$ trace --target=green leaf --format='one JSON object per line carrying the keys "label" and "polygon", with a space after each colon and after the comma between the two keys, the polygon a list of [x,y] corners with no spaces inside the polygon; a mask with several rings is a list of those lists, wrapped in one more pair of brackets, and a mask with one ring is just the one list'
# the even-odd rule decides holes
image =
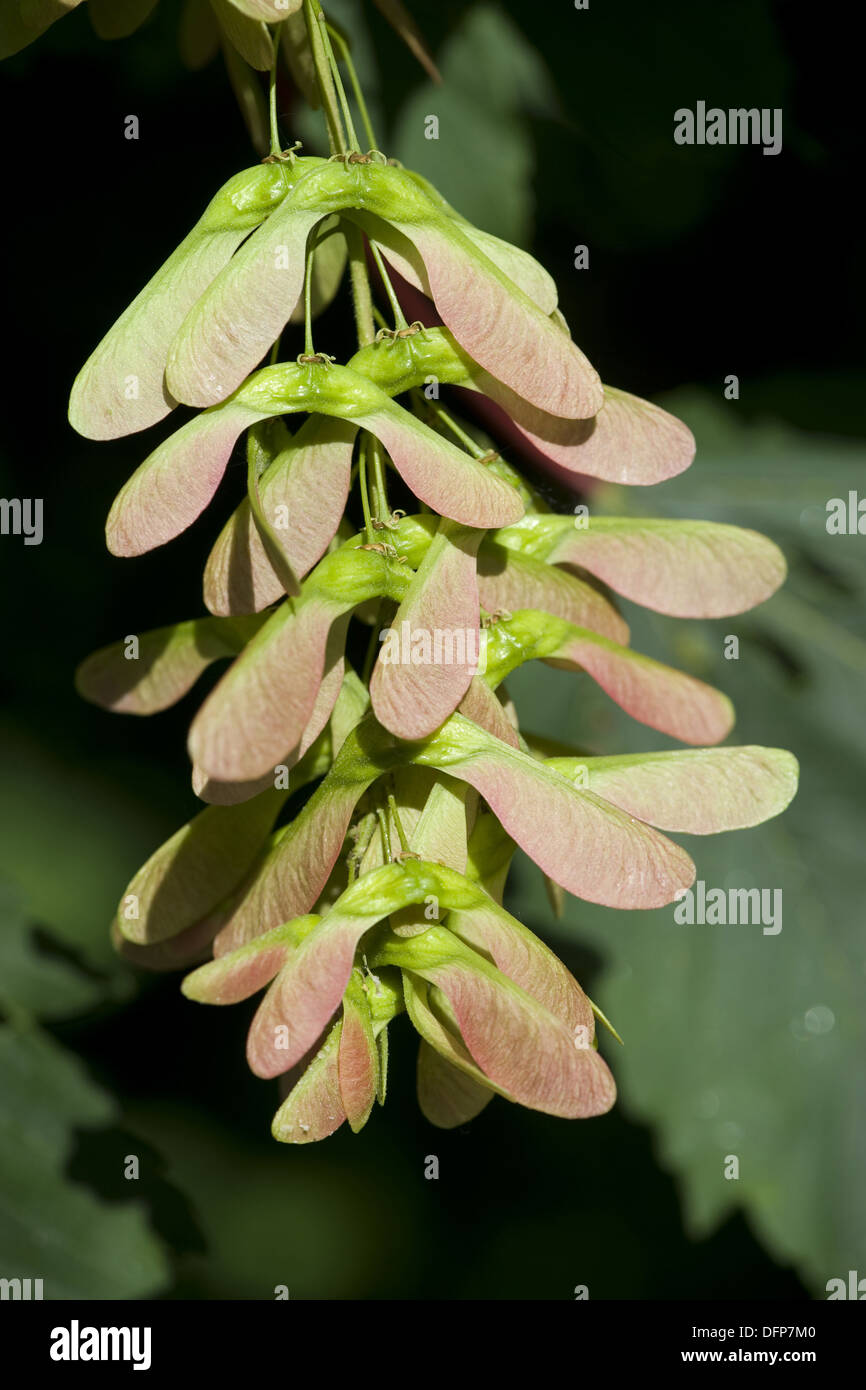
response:
{"label": "green leaf", "polygon": [[[42,1278],[45,1299],[131,1299],[152,1296],[168,1282],[168,1270],[161,1244],[149,1229],[141,1206],[133,1202],[107,1205],[64,1174],[74,1144],[74,1129],[83,1126],[104,1126],[116,1120],[116,1108],[108,1096],[89,1079],[80,1063],[48,1036],[31,1026],[0,1026],[0,1074],[3,1078],[3,1122],[0,1126],[0,1272],[4,1278]],[[116,1163],[123,1164],[125,1155],[118,1149]]]}
{"label": "green leaf", "polygon": [[23,1010],[43,1018],[61,1018],[81,1013],[95,1005],[112,986],[100,978],[89,976],[65,959],[39,948],[27,920],[18,890],[6,882],[0,882],[0,1010]]}
{"label": "green leaf", "polygon": [[[539,56],[509,19],[491,6],[472,7],[464,23],[445,45],[440,57],[442,85],[425,84],[414,91],[396,121],[393,144],[395,152],[406,166],[421,168],[466,218],[510,241],[525,242],[530,232],[533,202],[534,148],[528,112],[548,110],[552,82]],[[439,117],[438,140],[425,136],[429,115]],[[457,151],[472,150],[472,160],[461,158]]]}

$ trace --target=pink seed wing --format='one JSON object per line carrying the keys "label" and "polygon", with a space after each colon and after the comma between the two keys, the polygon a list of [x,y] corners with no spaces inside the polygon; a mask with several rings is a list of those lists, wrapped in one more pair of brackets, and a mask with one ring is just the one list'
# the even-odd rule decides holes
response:
{"label": "pink seed wing", "polygon": [[518,733],[508,716],[495,691],[480,677],[476,676],[472,681],[459,707],[460,714],[498,739],[515,748],[520,748]]}
{"label": "pink seed wing", "polygon": [[71,395],[69,417],[75,431],[91,439],[114,438],[144,429],[165,417],[177,404],[166,386],[164,376],[169,347],[184,319],[251,230],[264,220],[285,194],[275,169],[262,165],[240,172],[219,191],[193,229],[107,333],[76,378]]}
{"label": "pink seed wing", "polygon": [[598,576],[617,592],[638,603],[671,616],[712,618],[739,614],[766,600],[783,583],[787,568],[781,551],[767,538],[753,531],[729,525],[697,521],[645,520],[594,516],[586,529],[568,528],[546,557],[551,564],[576,564]]}
{"label": "pink seed wing", "polygon": [[602,1057],[590,1047],[577,1043],[566,1026],[517,986],[491,968],[482,972],[459,958],[446,964],[426,968],[417,972],[435,984],[448,998],[467,1048],[483,1073],[522,1105],[567,1118],[585,1118],[607,1112],[613,1105],[616,1093],[613,1079]]}
{"label": "pink seed wing", "polygon": [[130,647],[129,638],[96,651],[83,661],[76,671],[75,684],[79,694],[94,703],[117,712],[145,715],[166,709],[184,696],[208,666],[220,658],[236,655],[243,642],[243,635],[233,624],[209,617],[172,625],[140,635],[137,650]]}
{"label": "pink seed wing", "polygon": [[325,212],[292,205],[289,197],[279,212],[241,247],[188,312],[171,343],[166,364],[166,382],[175,399],[203,408],[224,400],[236,390],[259,363],[287,323],[303,287],[307,236]]}
{"label": "pink seed wing", "polygon": [[271,1078],[283,1073],[297,1062],[315,1042],[339,1006],[351,974],[357,945],[361,938],[381,917],[381,912],[343,914],[334,907],[292,954],[270,987],[254,1018],[248,1035],[247,1056],[251,1070],[259,1077]]}
{"label": "pink seed wing", "polygon": [[629,638],[628,626],[607,598],[586,582],[553,566],[487,540],[481,549],[478,559],[478,582],[481,604],[491,613],[531,608],[550,613],[576,625],[590,629],[621,644],[627,643]]}
{"label": "pink seed wing", "polygon": [[[288,602],[276,610],[213,690],[192,723],[188,746],[193,763],[208,777],[220,782],[243,782],[265,775],[299,744],[312,715],[326,669],[339,663],[343,654],[330,641],[332,626],[343,610],[340,605],[314,595],[294,612]],[[345,624],[336,629],[337,647],[345,638]]]}
{"label": "pink seed wing", "polygon": [[342,1024],[339,1020],[329,1031],[319,1047],[314,1046],[306,1064],[299,1064],[300,1075],[274,1117],[272,1125],[272,1135],[280,1142],[299,1144],[315,1142],[330,1136],[346,1119],[340,1093],[338,1063]]}
{"label": "pink seed wing", "polygon": [[464,1125],[476,1117],[493,1098],[493,1091],[450,1063],[423,1038],[420,1042],[417,1065],[417,1092],[419,1105],[426,1119],[438,1128],[451,1129]]}
{"label": "pink seed wing", "polygon": [[572,975],[554,953],[521,923],[491,899],[481,907],[449,913],[448,927],[466,943],[491,958],[501,971],[563,1022],[573,1035],[588,1046],[594,1035],[594,1017],[588,999]]}
{"label": "pink seed wing", "polygon": [[193,767],[193,790],[203,800],[212,804],[229,805],[247,800],[275,782],[276,767],[290,769],[296,765],[319,736],[330,718],[339,695],[345,672],[345,661],[342,653],[343,629],[338,623],[332,630],[329,640],[338,658],[331,662],[326,652],[326,667],[309,721],[298,744],[270,769],[258,778],[245,781],[222,781],[209,777],[197,766]]}
{"label": "pink seed wing", "polygon": [[176,537],[192,524],[210,503],[220,483],[237,440],[244,429],[268,417],[268,412],[260,412],[236,403],[197,417],[176,431],[143,462],[115,498],[106,525],[107,545],[112,554],[127,557],[140,555]]}
{"label": "pink seed wing", "polygon": [[[396,735],[408,741],[422,739],[442,724],[460,703],[478,667],[480,651],[479,604],[475,568],[475,557],[483,532],[442,522],[390,626],[399,643],[399,660],[385,661],[389,648],[382,646],[370,684],[372,704],[378,721]],[[412,662],[413,640],[429,644],[430,661]],[[419,654],[425,655],[423,644],[418,646]]]}
{"label": "pink seed wing", "polygon": [[[459,228],[468,239],[533,302],[542,313],[549,316],[556,308],[558,297],[555,281],[538,261],[521,249],[460,219],[456,218]],[[403,236],[399,234],[377,243],[386,259],[413,288],[432,298],[424,262]]]}
{"label": "pink seed wing", "polygon": [[577,347],[492,261],[469,240],[457,224],[435,220],[413,223],[394,220],[393,224],[413,243],[424,261],[430,292],[439,314],[460,344],[482,368],[536,408],[565,419],[582,419],[596,414],[603,402],[603,390],[597,373]]}
{"label": "pink seed wing", "polygon": [[798,761],[785,750],[751,746],[670,751],[596,758],[553,758],[548,763],[572,778],[581,766],[587,788],[641,820],[664,830],[694,834],[710,834],[754,826],[783,812],[797,791]]}
{"label": "pink seed wing", "polygon": [[365,1125],[377,1096],[379,1076],[379,1058],[377,1045],[374,1037],[369,1007],[361,984],[352,989],[352,979],[343,997],[343,1013],[338,1062],[339,1085],[342,1104],[353,1132],[359,1132]]}
{"label": "pink seed wing", "polygon": [[667,412],[633,395],[605,386],[603,404],[592,420],[564,421],[535,408],[486,373],[474,373],[472,385],[500,406],[533,448],[561,471],[566,482],[572,473],[629,485],[650,485],[674,477],[689,467],[695,455],[695,441],[688,427]]}
{"label": "pink seed wing", "polygon": [[198,923],[235,889],[255,860],[265,842],[287,792],[271,790],[239,807],[210,807],[201,812],[157,850],[132,879],[119,906],[116,919],[120,931],[128,940],[140,945],[159,943]]}
{"label": "pink seed wing", "polygon": [[340,853],[356,804],[381,771],[375,735],[368,728],[351,733],[327,777],[260,864],[227,915],[213,947],[217,955],[234,949],[257,935],[293,917],[307,913],[319,897]]}
{"label": "pink seed wing", "polygon": [[[260,480],[260,495],[265,512],[275,526],[287,516],[289,529],[278,531],[293,570],[301,579],[321,558],[337,531],[348,496],[353,444],[358,426],[340,419],[311,415],[291,441],[291,445],[276,458]],[[214,614],[245,614],[258,611],[281,598],[284,590],[268,559],[246,498],[225,525],[208,559],[203,582],[206,607]]]}
{"label": "pink seed wing", "polygon": [[575,629],[550,658],[586,671],[615,702],[634,718],[654,729],[691,744],[714,744],[725,738],[733,726],[734,714],[730,701],[723,693],[705,683],[643,655],[586,631]]}
{"label": "pink seed wing", "polygon": [[183,980],[181,988],[186,997],[198,1002],[217,1005],[232,1004],[246,999],[266,987],[279,971],[304,934],[312,929],[320,919],[312,916],[284,924],[232,953],[224,955],[203,965]]}
{"label": "pink seed wing", "polygon": [[696,873],[692,861],[679,846],[594,795],[580,790],[530,756],[498,742],[456,715],[418,758],[470,783],[485,799],[505,830],[555,882],[576,896],[611,907],[648,908],[665,905],[691,884]]}
{"label": "pink seed wing", "polygon": [[356,422],[377,436],[385,447],[401,475],[415,496],[440,514],[466,526],[484,529],[512,524],[523,516],[524,506],[515,488],[492,473],[470,455],[456,448],[382,393],[381,407],[356,418]]}

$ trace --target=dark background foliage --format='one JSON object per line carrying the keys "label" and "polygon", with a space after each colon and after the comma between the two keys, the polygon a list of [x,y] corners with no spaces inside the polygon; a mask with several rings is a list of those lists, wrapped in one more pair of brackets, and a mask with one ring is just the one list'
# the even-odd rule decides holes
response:
{"label": "dark background foliage", "polygon": [[[147,722],[112,717],[77,700],[70,682],[78,659],[106,641],[201,612],[200,571],[212,539],[245,485],[238,457],[211,512],[172,546],[130,562],[106,554],[101,528],[116,489],[146,453],[141,439],[96,445],[75,437],[64,419],[68,385],[95,342],[251,151],[220,62],[190,75],[176,57],[177,6],[166,0],[137,36],[112,46],[92,37],[83,7],[1,71],[7,269],[1,495],[45,498],[44,544],[0,537],[4,622],[0,941],[2,1032],[0,1099],[9,1121],[0,1139],[0,1274],[41,1273],[51,1243],[42,1226],[62,1232],[53,1288],[86,1296],[269,1297],[278,1283],[300,1298],[569,1298],[580,1283],[596,1298],[805,1297],[842,1269],[809,1264],[809,1223],[846,1225],[845,1211],[825,1212],[826,1186],[842,1182],[856,1147],[819,1148],[824,1118],[809,1115],[788,1067],[756,1084],[790,1099],[778,1150],[805,1151],[793,1191],[807,1218],[803,1237],[779,1238],[779,1227],[801,1227],[760,1188],[704,1216],[675,1115],[677,1051],[701,1053],[701,1009],[667,984],[663,932],[641,960],[640,994],[675,1022],[667,1097],[642,1093],[639,1061],[612,1116],[573,1126],[495,1102],[468,1130],[442,1135],[425,1124],[413,1099],[414,1044],[404,1019],[393,1031],[391,1097],[359,1139],[344,1131],[314,1150],[282,1150],[268,1138],[275,1089],[248,1074],[242,1052],[249,1009],[201,1010],[180,998],[176,978],[134,979],[107,949],[106,922],[132,870],[194,810],[184,751],[185,729],[203,687],[176,709]],[[355,41],[381,126],[471,219],[527,243],[557,276],[565,315],[604,379],[646,396],[696,386],[682,403],[708,459],[695,490],[669,494],[687,513],[757,525],[787,545],[802,601],[825,622],[814,641],[790,611],[750,630],[754,660],[712,674],[732,692],[751,740],[783,743],[782,726],[823,779],[780,856],[789,867],[810,857],[833,812],[848,826],[863,760],[842,773],[845,718],[815,671],[841,647],[862,679],[862,629],[854,631],[863,560],[798,532],[802,513],[862,474],[863,398],[857,387],[862,335],[862,269],[852,195],[857,85],[837,29],[785,3],[610,0],[577,14],[569,3],[473,7],[465,0],[412,0],[411,7],[450,80],[435,93],[371,5]],[[673,110],[696,103],[784,108],[784,153],[771,159],[756,149],[680,149],[672,141]],[[556,930],[527,868],[517,881],[525,921],[555,941],[600,1003],[632,929],[607,913],[603,933],[575,917]],[[857,862],[853,849],[820,893],[833,927],[857,929]],[[523,691],[537,729],[578,709],[556,678]],[[674,639],[670,625],[650,649],[704,675],[711,657],[702,631]],[[279,95],[286,136],[306,128],[287,86]],[[332,311],[318,339],[333,352],[347,349]],[[438,145],[421,139],[425,111],[443,113]],[[840,939],[812,942],[818,961],[846,957]],[[852,1033],[830,1073],[856,1071]],[[746,1005],[731,1021],[748,1055],[750,1019]],[[723,378],[740,375],[741,400],[723,401]],[[590,246],[590,271],[573,270],[575,244]],[[839,1113],[862,1101],[854,1084],[837,1095]],[[423,1179],[426,1155],[439,1155],[441,1179]],[[141,1157],[138,1183],[122,1176],[128,1154]],[[123,139],[126,115],[140,117],[140,140]]]}

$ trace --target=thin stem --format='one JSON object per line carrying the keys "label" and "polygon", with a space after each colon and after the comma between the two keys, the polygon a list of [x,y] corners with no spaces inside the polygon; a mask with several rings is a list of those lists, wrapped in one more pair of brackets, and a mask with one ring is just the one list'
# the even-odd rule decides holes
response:
{"label": "thin stem", "polygon": [[408,327],[407,322],[389,276],[384,260],[378,248],[371,240],[370,244],[371,252],[391,306],[396,328],[400,329]]}
{"label": "thin stem", "polygon": [[378,149],[378,143],[375,136],[367,107],[349,48],[343,37],[330,23],[327,27],[330,38],[338,47],[341,59],[347,70],[350,82],[368,142],[370,149]]}
{"label": "thin stem", "polygon": [[384,858],[386,862],[392,862],[392,849],[387,815],[383,807],[377,807],[376,812],[379,823],[380,833],[382,838]]}
{"label": "thin stem", "polygon": [[278,127],[277,110],[277,75],[281,26],[277,26],[273,33],[273,57],[270,71],[269,90],[270,138],[270,154],[277,157],[281,151]]}
{"label": "thin stem", "polygon": [[387,798],[387,803],[397,831],[401,846],[401,850],[405,853],[410,852],[410,846],[402,825],[395,796],[393,792],[389,792]]}
{"label": "thin stem", "polygon": [[372,458],[374,491],[377,519],[383,521],[390,516],[390,511],[387,493],[387,485],[383,450],[379,440],[374,437],[372,441],[371,458]]}
{"label": "thin stem", "polygon": [[364,251],[363,236],[359,228],[354,224],[346,221],[343,228],[348,248],[350,277],[352,289],[358,342],[360,347],[367,346],[375,340],[374,310]]}
{"label": "thin stem", "polygon": [[329,63],[331,70],[332,76],[339,99],[349,143],[349,149],[354,150],[359,150],[359,142],[354,127],[351,110],[345,90],[339,71],[339,67],[330,42],[328,26],[324,26],[324,34]]}
{"label": "thin stem", "polygon": [[411,394],[416,403],[425,411],[431,414],[451,432],[474,458],[479,459],[487,456],[490,451],[485,449],[474,440],[453,418],[445,408],[435,401],[429,401],[417,388],[413,388]]}
{"label": "thin stem", "polygon": [[314,259],[317,240],[315,228],[310,236],[306,258],[304,292],[305,320],[305,355],[314,356],[312,324],[311,296]]}
{"label": "thin stem", "polygon": [[319,0],[303,0],[304,14],[319,91],[328,128],[330,146],[332,153],[346,153],[348,148],[340,117],[338,100],[329,57],[330,45],[326,43],[326,24]]}
{"label": "thin stem", "polygon": [[374,529],[372,525],[372,518],[369,499],[367,472],[367,440],[365,435],[361,442],[359,452],[359,467],[358,472],[365,527],[368,545],[374,543]]}
{"label": "thin stem", "polygon": [[362,683],[366,686],[369,682],[378,648],[380,624],[384,610],[384,600],[380,600],[368,645],[361,676]]}

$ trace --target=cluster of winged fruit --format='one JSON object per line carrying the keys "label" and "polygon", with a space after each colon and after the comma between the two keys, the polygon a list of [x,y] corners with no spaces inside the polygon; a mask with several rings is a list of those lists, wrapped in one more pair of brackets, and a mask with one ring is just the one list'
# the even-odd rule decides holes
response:
{"label": "cluster of winged fruit", "polygon": [[[603,383],[567,331],[550,277],[532,257],[465,222],[424,179],[377,154],[350,149],[328,159],[281,153],[233,177],[91,356],[72,388],[71,424],[89,439],[114,438],[153,426],[180,404],[201,409],[149,455],[115,498],[106,531],[114,555],[136,556],[175,538],[207,508],[242,437],[246,440],[248,492],[217,538],[203,574],[207,615],[139,636],[93,654],[78,671],[84,696],[114,711],[150,715],[180,699],[212,661],[231,660],[191,723],[192,787],[206,806],[151,857],[125,890],[112,930],[119,950],[148,968],[194,967],[181,986],[190,1000],[229,1005],[263,992],[248,1033],[248,1061],[256,1076],[284,1079],[273,1134],[290,1143],[321,1139],[347,1121],[357,1132],[385,1093],[388,1024],[404,1010],[420,1036],[417,1095],[426,1117],[443,1128],[468,1121],[495,1095],[559,1117],[589,1117],[611,1108],[615,1082],[596,1045],[593,1005],[555,954],[501,906],[507,873],[518,845],[562,891],[614,908],[659,908],[691,885],[696,868],[664,831],[703,834],[753,825],[781,811],[795,792],[796,762],[783,750],[718,746],[733,726],[732,706],[720,691],[634,651],[614,595],[676,617],[717,617],[741,612],[769,596],[784,578],[784,558],[767,538],[725,524],[556,514],[515,469],[450,415],[485,397],[488,426],[578,491],[592,478],[644,486],[680,473],[694,457],[691,433],[665,411]],[[633,756],[590,756],[523,733],[502,681],[530,659],[585,674],[633,718],[691,747]],[[338,294],[348,257],[354,290],[376,260],[395,325],[360,332],[360,349],[343,365],[310,349],[313,312]],[[306,350],[295,361],[278,360],[286,325],[306,322]],[[430,312],[407,325],[390,276]],[[346,653],[366,627],[368,658],[354,670]],[[365,521],[360,532],[350,521],[357,483]],[[386,501],[389,478],[407,506],[395,512]]]}

